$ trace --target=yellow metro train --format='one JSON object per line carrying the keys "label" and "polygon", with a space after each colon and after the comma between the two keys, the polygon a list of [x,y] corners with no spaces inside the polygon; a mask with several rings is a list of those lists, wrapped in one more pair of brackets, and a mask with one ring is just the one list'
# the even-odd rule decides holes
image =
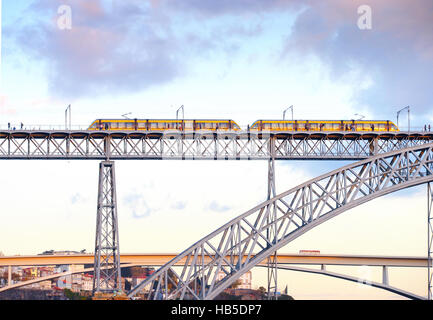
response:
{"label": "yellow metro train", "polygon": [[250,130],[255,131],[316,131],[332,132],[339,131],[399,131],[398,127],[391,121],[387,120],[257,120],[251,126]]}
{"label": "yellow metro train", "polygon": [[[97,119],[89,126],[88,130],[93,131],[142,131],[165,131],[169,130],[190,131],[241,131],[240,126],[234,121],[230,119],[188,119],[184,120],[164,119]],[[326,132],[330,132],[353,131],[357,132],[374,131],[384,131],[386,132],[399,131],[398,127],[391,121],[387,120],[258,120],[248,127],[247,131],[258,132],[264,131],[277,132],[319,131]]]}
{"label": "yellow metro train", "polygon": [[96,119],[87,130],[107,130],[111,131],[116,130],[130,130],[135,131],[139,130],[152,131],[178,130],[183,131],[196,131],[200,130],[213,131],[219,130],[230,131],[238,131],[242,129],[232,120],[192,119],[183,120],[163,119]]}

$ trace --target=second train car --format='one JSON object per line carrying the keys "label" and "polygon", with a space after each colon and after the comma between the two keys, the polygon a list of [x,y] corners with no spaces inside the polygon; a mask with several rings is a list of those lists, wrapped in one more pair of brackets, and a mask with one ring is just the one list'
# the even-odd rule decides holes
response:
{"label": "second train car", "polygon": [[276,131],[280,132],[289,131],[321,131],[328,132],[351,131],[399,131],[398,127],[391,121],[387,120],[257,120],[251,125],[250,130],[253,131]]}

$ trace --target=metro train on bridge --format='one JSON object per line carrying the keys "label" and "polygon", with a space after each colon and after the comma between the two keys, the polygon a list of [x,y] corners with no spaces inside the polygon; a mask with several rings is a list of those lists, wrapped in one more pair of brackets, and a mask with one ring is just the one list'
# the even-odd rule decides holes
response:
{"label": "metro train on bridge", "polygon": [[[172,119],[97,119],[89,126],[88,130],[94,131],[98,130],[117,131],[135,131],[139,130],[150,131],[165,131],[169,130],[192,131],[241,131],[240,127],[234,120],[228,119],[184,119],[180,120]],[[379,132],[399,131],[398,127],[391,121],[387,120],[258,120],[248,127],[247,131],[258,132],[264,131],[283,132],[314,131],[331,132],[351,131],[360,132],[364,132],[368,131]]]}

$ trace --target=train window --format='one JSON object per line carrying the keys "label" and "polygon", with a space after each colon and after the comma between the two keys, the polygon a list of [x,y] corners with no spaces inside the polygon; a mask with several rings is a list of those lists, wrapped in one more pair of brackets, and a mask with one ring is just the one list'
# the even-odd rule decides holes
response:
{"label": "train window", "polygon": [[258,123],[256,123],[252,125],[251,129],[257,129],[258,127]]}
{"label": "train window", "polygon": [[325,129],[328,130],[335,131],[340,129],[340,124],[336,123],[326,123],[325,125]]}
{"label": "train window", "polygon": [[144,122],[138,122],[138,128],[145,128],[146,127],[146,123]]}
{"label": "train window", "polygon": [[224,128],[224,129],[228,128],[228,123],[219,123],[219,128]]}

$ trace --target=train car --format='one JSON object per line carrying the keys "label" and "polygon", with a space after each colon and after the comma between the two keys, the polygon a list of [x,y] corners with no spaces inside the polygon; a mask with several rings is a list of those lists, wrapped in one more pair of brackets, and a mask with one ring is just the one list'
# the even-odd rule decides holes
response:
{"label": "train car", "polygon": [[325,132],[346,131],[362,132],[369,131],[376,131],[378,132],[383,131],[387,132],[392,131],[399,131],[398,127],[391,121],[387,120],[257,120],[251,125],[250,130],[253,131],[276,131],[280,132],[289,131],[321,131]]}
{"label": "train car", "polygon": [[170,119],[96,119],[88,128],[89,131],[137,131],[141,130],[148,131],[164,131],[169,130],[192,131],[238,131],[242,129],[231,119],[224,120],[218,119],[184,119],[180,120]]}

